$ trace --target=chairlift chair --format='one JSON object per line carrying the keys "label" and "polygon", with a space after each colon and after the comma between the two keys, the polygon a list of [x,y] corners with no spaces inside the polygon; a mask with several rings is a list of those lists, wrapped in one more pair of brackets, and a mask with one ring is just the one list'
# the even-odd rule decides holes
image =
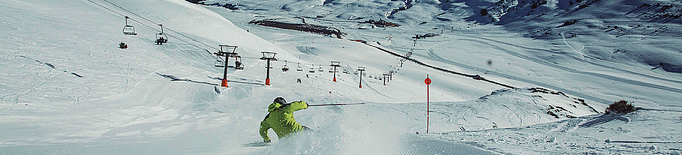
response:
{"label": "chairlift chair", "polygon": [[282,69],[283,72],[287,72],[289,69],[285,64]]}
{"label": "chairlift chair", "polygon": [[225,67],[224,60],[223,62],[222,58],[219,57],[221,56],[216,56],[216,62],[214,63],[215,67]]}
{"label": "chairlift chair", "polygon": [[309,73],[315,73],[314,63],[309,70]]}
{"label": "chairlift chair", "polygon": [[304,70],[300,67],[300,63],[298,63],[297,71],[299,71],[299,72]]}
{"label": "chairlift chair", "polygon": [[323,65],[320,64],[318,71],[321,72],[323,72],[323,70],[321,66]]}
{"label": "chairlift chair", "polygon": [[128,22],[127,22],[129,18],[128,16],[125,16],[126,21],[126,25],[124,26],[123,31],[122,29],[124,35],[137,35],[136,31],[134,26],[130,25],[128,25]]}
{"label": "chairlift chair", "polygon": [[161,28],[161,33],[156,34],[156,39],[155,43],[158,45],[162,45],[163,43],[167,43],[168,39],[168,37],[163,31],[163,26],[162,24],[158,24]]}
{"label": "chairlift chair", "polygon": [[241,56],[236,56],[235,59],[236,60],[235,63],[235,69],[239,70],[243,70],[244,68],[244,66],[242,62],[243,62],[241,58]]}
{"label": "chairlift chair", "polygon": [[285,64],[283,65],[282,70],[283,72],[287,72],[289,69],[287,65],[287,61],[285,59]]}

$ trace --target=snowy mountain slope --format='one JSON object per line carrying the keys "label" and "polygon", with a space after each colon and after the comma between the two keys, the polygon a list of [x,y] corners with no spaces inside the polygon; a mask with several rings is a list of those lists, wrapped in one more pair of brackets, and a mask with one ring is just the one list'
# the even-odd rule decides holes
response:
{"label": "snowy mountain slope", "polygon": [[[514,31],[526,31],[527,35],[534,38],[574,40],[577,44],[575,51],[583,54],[583,57],[629,64],[640,63],[654,67],[664,64],[662,70],[679,73],[675,68],[680,68],[678,62],[671,58],[679,57],[680,47],[673,41],[668,41],[664,38],[679,36],[679,28],[668,28],[672,27],[679,27],[680,21],[676,14],[679,14],[679,8],[682,4],[674,1],[648,1],[641,1],[532,1],[521,1],[517,4],[509,3],[503,3],[501,10],[508,10],[508,12],[500,12],[499,23],[504,25],[508,29]],[[531,21],[539,24],[526,24],[520,21]],[[636,53],[646,53],[646,56],[632,55]],[[610,39],[606,42],[601,42],[606,38]],[[535,5],[536,9],[531,8]]]}
{"label": "snowy mountain slope", "polygon": [[[209,142],[197,141],[187,146],[186,139],[215,135],[217,130],[206,132],[206,128],[223,126],[228,117],[216,117],[216,95],[213,91],[213,85],[189,84],[174,83],[156,73],[173,74],[177,76],[194,75],[198,81],[210,81],[207,70],[215,71],[212,65],[213,57],[193,45],[181,42],[177,33],[168,32],[171,37],[169,43],[162,46],[153,45],[155,23],[131,23],[137,27],[138,36],[122,36],[123,18],[97,5],[115,8],[102,1],[79,1],[57,2],[47,1],[37,4],[20,1],[2,1],[2,8],[10,12],[3,13],[3,29],[9,32],[3,41],[3,63],[2,145],[1,153],[20,154],[41,152],[62,154],[68,151],[78,154],[90,154],[94,152],[123,153],[127,154],[176,152],[193,153],[186,148],[198,148],[214,146],[210,150],[215,152],[221,143],[207,143],[229,138],[202,139]],[[144,146],[166,146],[179,145],[178,149],[161,151]],[[126,42],[130,47],[125,50],[117,49],[118,42]],[[168,3],[161,3],[157,5],[176,6]],[[206,113],[213,116],[202,115],[198,117],[197,113]],[[164,24],[171,29],[175,24]],[[258,43],[258,39],[251,39],[253,43]],[[140,17],[130,16],[140,21]]]}
{"label": "snowy mountain slope", "polygon": [[[3,24],[0,28],[9,32],[0,45],[3,56],[0,87],[3,91],[0,118],[0,154],[359,154],[430,153],[413,151],[435,146],[450,146],[470,150],[477,154],[491,152],[438,140],[417,140],[412,134],[425,132],[425,87],[423,81],[427,73],[435,81],[431,86],[431,132],[446,133],[432,138],[445,139],[459,137],[451,131],[490,129],[522,126],[568,119],[569,115],[578,117],[592,114],[591,109],[575,104],[575,98],[526,90],[499,90],[501,86],[433,70],[406,61],[401,68],[397,58],[361,43],[314,34],[249,25],[252,19],[302,16],[315,17],[319,13],[333,12],[324,17],[340,18],[331,21],[306,19],[309,23],[336,25],[349,34],[346,38],[366,40],[373,45],[404,53],[414,48],[414,58],[430,64],[469,74],[479,74],[486,78],[520,87],[547,87],[581,98],[598,110],[603,109],[601,103],[626,96],[652,107],[674,106],[676,80],[668,78],[655,79],[651,74],[635,74],[641,70],[629,68],[614,71],[620,64],[593,62],[589,64],[600,67],[598,78],[590,80],[584,74],[598,75],[593,72],[562,73],[567,70],[580,70],[595,66],[550,65],[557,62],[584,63],[578,59],[564,59],[576,55],[566,51],[549,60],[526,50],[543,51],[551,41],[534,41],[492,26],[480,26],[459,21],[456,25],[476,27],[456,33],[423,39],[414,47],[410,38],[416,34],[434,33],[432,25],[449,26],[443,23],[421,24],[420,20],[439,12],[430,8],[439,3],[415,3],[409,9],[396,11],[391,18],[402,21],[397,28],[356,29],[370,25],[348,22],[351,16],[360,17],[369,11],[371,19],[385,18],[385,8],[404,7],[404,2],[311,1],[291,2],[283,1],[239,2],[252,7],[236,11],[228,11],[221,7],[208,7],[190,4],[180,0],[111,1],[105,0],[74,0],[64,2],[42,1],[35,3],[16,1],[1,1]],[[261,141],[256,131],[268,105],[275,96],[283,96],[290,101],[303,100],[312,104],[365,102],[369,104],[357,106],[309,108],[296,113],[297,121],[317,131],[274,142],[270,147],[250,147],[244,144]],[[204,50],[215,52],[218,44],[238,45],[246,67],[244,71],[228,70],[229,88],[216,88],[223,69],[213,67],[214,57]],[[350,71],[362,66],[367,68],[362,89],[358,88],[359,78],[352,73],[337,72],[338,82],[331,82],[332,74],[328,73],[330,60],[341,60],[342,68]],[[261,51],[276,51],[278,60],[271,71],[272,86],[263,86],[265,62],[258,59]],[[603,91],[600,84],[609,83],[605,75],[626,79],[620,75],[634,76],[619,91]],[[140,35],[126,37],[121,32],[125,15],[130,16]],[[163,45],[153,45],[154,34],[160,32],[156,23],[163,23],[165,32],[172,37]],[[489,149],[501,153],[518,152],[524,146],[509,144],[507,149]],[[378,77],[389,71],[398,71],[385,86]],[[633,83],[648,86],[646,90],[633,89]],[[122,41],[130,47],[122,51],[116,45]],[[291,70],[286,72],[279,71],[285,61]],[[530,73],[543,74],[543,78],[527,77]],[[552,47],[565,50],[564,43]],[[307,74],[312,63],[315,74]],[[662,89],[674,90],[671,94],[662,93]],[[335,9],[344,5],[355,9]],[[304,71],[296,72],[299,62]],[[484,150],[495,144],[483,144]],[[654,80],[644,82],[639,77]]]}
{"label": "snowy mountain slope", "polygon": [[[628,98],[639,106],[663,108],[677,107],[679,75],[669,70],[655,70],[661,67],[651,67],[646,64],[640,64],[640,60],[676,62],[678,55],[670,55],[662,57],[644,57],[632,56],[647,54],[651,49],[670,54],[670,49],[679,49],[673,44],[678,30],[668,30],[667,36],[651,35],[646,36],[650,40],[642,41],[632,40],[632,36],[622,37],[616,31],[588,26],[582,37],[576,37],[569,33],[553,34],[560,36],[541,40],[530,40],[522,37],[539,29],[527,28],[510,29],[522,24],[554,27],[567,29],[581,24],[562,26],[564,18],[585,18],[598,13],[600,7],[587,8],[592,13],[566,13],[560,18],[553,18],[538,20],[522,20],[496,26],[467,23],[460,18],[475,15],[473,11],[467,12],[466,7],[486,4],[469,1],[448,4],[445,13],[437,13],[436,9],[422,9],[439,3],[412,3],[422,8],[418,10],[402,10],[385,20],[404,25],[397,28],[374,28],[359,23],[367,17],[374,18],[382,18],[374,15],[387,10],[375,9],[359,17],[353,13],[355,9],[340,9],[349,6],[364,6],[374,8],[382,8],[385,2],[375,1],[337,1],[326,5],[294,10],[306,11],[287,11],[287,17],[318,17],[307,19],[306,23],[334,26],[349,33],[348,38],[360,38],[364,40],[381,42],[384,47],[401,52],[415,51],[415,55],[430,58],[437,61],[426,61],[439,66],[455,65],[447,68],[465,68],[460,72],[481,73],[484,77],[516,86],[540,86],[558,90],[587,99],[589,103],[597,102],[606,104],[617,98]],[[278,8],[266,5],[251,6],[247,1],[227,1],[227,3],[242,4],[241,10],[260,18],[274,15],[269,12],[279,12]],[[618,54],[620,50],[614,48],[631,48],[627,46],[634,46],[648,50],[628,51],[628,55],[612,55],[618,59],[604,59],[594,55],[595,52],[607,52],[613,49]],[[439,36],[418,41],[418,47],[411,47],[412,43],[411,37],[417,34],[447,32],[449,27],[454,34],[443,33]],[[599,3],[602,8],[614,8],[614,14],[619,14],[624,9],[617,9],[619,2]],[[472,81],[458,81],[456,87],[465,87],[467,95],[477,88],[466,88]],[[591,22],[612,23],[613,19],[605,18],[606,16],[585,21]],[[316,9],[323,10],[334,10],[322,15],[309,13]],[[549,3],[553,5],[561,5],[561,9],[568,8],[567,1]],[[595,50],[586,53],[579,48],[587,45]],[[662,27],[675,27],[676,25],[653,23],[646,23]],[[461,50],[466,56],[453,55],[452,49]],[[234,21],[243,17],[236,18],[232,13],[227,18]],[[268,39],[267,33],[253,32]],[[620,21],[632,25],[641,21],[633,20],[632,22]],[[253,29],[258,27],[245,24],[239,27],[247,27]],[[505,145],[510,150],[520,149],[513,146]],[[559,21],[556,25],[551,24],[552,20]],[[215,8],[214,11],[221,12],[222,8]],[[647,3],[643,1],[627,4]],[[510,67],[497,65],[506,63]],[[406,68],[401,68],[401,73],[405,72]],[[511,30],[517,33],[510,33],[506,30]],[[648,130],[639,127],[637,130]],[[627,148],[633,145],[622,145]],[[425,18],[430,14],[433,18]],[[423,61],[422,57],[414,57]],[[412,77],[416,81],[421,78]],[[598,105],[596,109],[604,109]],[[537,30],[538,34],[545,32]],[[646,29],[636,33],[643,33]],[[550,24],[545,23],[549,19]],[[597,42],[585,44],[592,41]]]}
{"label": "snowy mountain slope", "polygon": [[[336,1],[322,5],[313,5],[304,9],[283,10],[274,2],[259,2],[254,5],[249,1],[207,1],[207,5],[213,3],[239,5],[241,9],[235,12],[245,11],[258,18],[267,17],[290,18],[290,22],[300,21],[297,17],[307,17],[306,23],[336,27],[349,34],[346,38],[380,42],[385,47],[404,54],[414,50],[414,56],[422,56],[436,61],[427,63],[441,66],[456,65],[448,68],[466,68],[465,73],[483,75],[487,73],[494,76],[485,77],[489,79],[500,77],[497,81],[522,87],[540,86],[566,92],[591,101],[607,104],[624,96],[631,96],[644,102],[656,101],[651,106],[663,105],[672,106],[676,103],[673,99],[681,90],[676,88],[680,83],[678,74],[656,70],[660,64],[674,69],[679,55],[675,37],[678,29],[666,31],[665,35],[649,34],[644,32],[675,25],[662,23],[646,22],[649,28],[633,31],[650,39],[628,36],[624,37],[612,28],[611,23],[616,22],[627,25],[642,24],[640,18],[619,18],[619,16],[603,16],[591,17],[602,8],[609,8],[610,14],[627,14],[624,10],[635,9],[635,4],[644,3],[649,1],[628,2],[626,7],[622,10],[619,2],[600,2],[583,9],[570,8],[566,1],[552,2],[535,6],[546,14],[552,13],[561,15],[536,17],[532,15],[504,14],[511,19],[498,25],[483,25],[469,22],[464,18],[478,16],[476,10],[480,8],[493,7],[495,3],[484,1],[465,1],[432,3],[428,1],[421,2],[349,1]],[[359,23],[371,19],[376,20],[380,19],[400,24],[400,27],[375,28]],[[391,11],[383,6],[394,6],[399,7],[410,2],[411,8],[394,12],[391,18],[376,15]],[[419,40],[416,47],[412,47],[414,36],[429,33],[443,34],[438,36]],[[640,90],[654,90],[658,93],[630,93],[619,95],[623,89]],[[607,92],[581,89],[579,85],[598,85],[598,88],[607,88]],[[366,14],[349,16],[357,9],[345,9],[352,6],[367,8]],[[587,23],[579,22],[571,25],[561,26],[565,21],[584,18]],[[519,37],[523,36],[536,38],[535,34],[546,36],[546,40],[535,40]],[[547,75],[557,75],[575,77],[567,79],[550,79]],[[454,50],[456,54],[447,61],[443,61],[443,53],[452,54]],[[530,10],[532,5],[526,4],[521,5],[520,1],[510,1]],[[480,49],[481,45],[493,47],[489,49]],[[487,60],[493,61],[492,66],[486,64]],[[580,10],[567,12],[560,9]],[[511,63],[528,61],[534,63]],[[480,91],[481,95],[490,91]],[[238,18],[227,16],[232,20]],[[609,81],[619,81],[623,84]],[[279,13],[285,10],[286,14]],[[665,92],[676,92],[671,94]]]}
{"label": "snowy mountain slope", "polygon": [[[57,3],[48,1],[36,4],[24,1],[2,1],[2,8],[7,11],[3,16],[8,24],[3,24],[8,36],[3,41],[3,93],[3,146],[22,145],[38,145],[82,143],[113,136],[115,140],[119,133],[110,131],[130,125],[156,121],[171,113],[168,109],[154,107],[161,105],[172,106],[178,99],[187,95],[173,96],[169,95],[159,102],[144,102],[144,100],[135,100],[137,96],[147,95],[146,99],[151,100],[160,98],[159,96],[134,93],[142,89],[163,87],[163,83],[153,83],[147,81],[166,81],[152,73],[169,69],[177,69],[176,64],[189,64],[181,59],[172,59],[173,55],[166,55],[160,46],[153,45],[154,29],[145,29],[142,25],[136,24],[139,35],[134,37],[123,36],[121,32],[123,17],[115,16],[87,1],[72,1]],[[189,45],[175,46],[174,53],[185,57],[196,56],[201,58],[201,54],[188,51]],[[126,50],[117,49],[118,42],[127,42],[130,48]],[[149,135],[162,135],[166,132],[148,132]],[[204,55],[203,60],[210,60],[210,55]]]}
{"label": "snowy mountain slope", "polygon": [[[315,103],[323,103],[331,86],[328,79],[323,81],[319,78],[305,82],[322,84],[324,90],[300,86],[266,88],[252,83],[262,83],[264,62],[248,60],[249,54],[258,55],[258,51],[239,50],[245,57],[247,70],[239,71],[230,70],[231,88],[220,94],[231,94],[220,98],[211,84],[219,81],[209,78],[220,75],[223,70],[212,68],[213,57],[197,47],[203,44],[219,44],[195,34],[177,33],[193,30],[181,28],[194,18],[179,18],[190,20],[185,22],[168,22],[164,14],[141,14],[145,9],[135,10],[128,6],[115,9],[129,3],[118,3],[110,4],[106,1],[71,1],[67,3],[54,3],[46,1],[39,5],[12,1],[3,3],[3,10],[13,11],[3,15],[8,25],[2,28],[12,32],[3,45],[4,65],[3,83],[2,150],[3,154],[30,154],[38,152],[62,154],[91,154],[95,153],[128,154],[144,153],[155,154],[182,153],[253,153],[253,148],[241,147],[243,143],[260,140],[255,131],[260,120],[265,114],[263,108],[276,96],[285,96],[290,99],[300,99]],[[171,38],[169,42],[161,46],[153,45],[153,34],[158,33],[153,24],[161,20]],[[121,14],[128,15],[137,22],[131,23],[137,27],[138,36],[122,36],[120,29],[123,23]],[[158,12],[165,12],[161,6],[193,12],[193,8],[178,7],[174,4],[154,0]],[[353,91],[349,88],[348,92],[382,98],[401,99],[393,97],[402,94],[371,95],[378,90]],[[118,42],[126,42],[130,47],[125,50],[117,49]],[[380,83],[375,80],[364,84],[366,88],[371,88]],[[173,82],[166,76],[190,80]],[[258,44],[258,38],[245,41]],[[282,81],[273,79],[274,87]],[[346,79],[340,74],[340,84]],[[355,88],[355,82],[345,87]],[[78,10],[77,15],[67,10]],[[434,88],[434,94],[439,94],[438,88]],[[237,35],[241,39],[249,34]],[[280,58],[287,58],[285,51]],[[169,146],[177,146],[172,149],[164,148]],[[146,23],[142,17],[149,17]],[[305,90],[297,93],[291,90]],[[287,81],[294,82],[293,76]],[[318,120],[322,122],[330,121],[325,119]],[[312,124],[310,119],[304,123]],[[351,98],[346,101],[358,101]],[[319,115],[327,112],[322,110]]]}

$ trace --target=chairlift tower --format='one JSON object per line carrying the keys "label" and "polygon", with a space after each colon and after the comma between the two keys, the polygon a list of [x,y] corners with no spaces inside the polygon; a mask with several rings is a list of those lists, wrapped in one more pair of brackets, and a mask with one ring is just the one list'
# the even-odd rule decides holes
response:
{"label": "chairlift tower", "polygon": [[388,74],[383,74],[383,79],[384,85],[386,85],[386,81],[388,76],[390,75]]}
{"label": "chairlift tower", "polygon": [[392,75],[396,72],[392,70],[390,71],[389,72],[389,80],[392,80]]}
{"label": "chairlift tower", "polygon": [[266,65],[267,70],[266,79],[265,85],[270,85],[269,71],[271,67],[270,66],[270,61],[277,61],[277,58],[276,60],[275,55],[278,53],[272,52],[262,52],[263,56],[259,59],[264,60],[268,61],[267,62],[267,67]]}
{"label": "chairlift tower", "polygon": [[358,67],[358,69],[356,69],[360,72],[359,76],[360,74],[360,81],[359,88],[362,88],[362,81],[363,71],[365,71],[365,67]]}
{"label": "chairlift tower", "polygon": [[[227,64],[230,56],[231,57],[237,57],[238,55],[236,52],[236,50],[238,46],[222,45],[218,45],[220,46],[220,50],[216,53],[213,53],[218,57],[225,57],[225,64],[221,66],[217,65],[215,66],[218,67],[224,67],[224,75],[221,84],[222,87],[228,87],[227,82]],[[231,49],[231,53],[230,51]]]}
{"label": "chairlift tower", "polygon": [[339,63],[340,65],[340,62],[338,61],[331,61],[331,65],[329,65],[333,67],[333,73],[334,71],[333,76],[334,74],[333,81],[336,82],[337,82],[335,75],[336,75],[336,67],[340,67]]}

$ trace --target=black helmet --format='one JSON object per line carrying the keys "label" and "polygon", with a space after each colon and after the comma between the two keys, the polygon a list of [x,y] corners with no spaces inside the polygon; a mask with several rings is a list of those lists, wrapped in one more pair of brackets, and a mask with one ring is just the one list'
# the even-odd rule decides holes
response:
{"label": "black helmet", "polygon": [[279,103],[284,105],[285,103],[286,105],[286,100],[282,97],[278,97],[272,102],[277,103]]}

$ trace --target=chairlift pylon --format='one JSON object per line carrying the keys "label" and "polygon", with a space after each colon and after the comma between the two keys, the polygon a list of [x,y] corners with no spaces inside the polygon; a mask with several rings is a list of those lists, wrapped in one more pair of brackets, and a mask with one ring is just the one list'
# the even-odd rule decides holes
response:
{"label": "chairlift pylon", "polygon": [[163,26],[162,24],[158,24],[161,28],[161,33],[156,34],[156,39],[155,43],[158,45],[162,45],[163,43],[167,43],[168,39],[167,35],[163,32]]}
{"label": "chairlift pylon", "polygon": [[[224,63],[227,69],[228,68],[233,68],[237,70],[242,70],[244,69],[243,62],[241,58],[236,51],[236,50],[238,47],[236,46],[224,45],[219,45],[220,47],[219,51],[216,54],[222,57],[225,57],[225,61]],[[234,66],[230,66],[229,64],[229,60],[227,60],[231,57],[235,57],[235,61]]]}
{"label": "chairlift pylon", "polygon": [[134,26],[128,24],[128,21],[129,17],[127,16],[125,16],[126,24],[123,29],[122,31],[124,35],[137,35],[136,31]]}

